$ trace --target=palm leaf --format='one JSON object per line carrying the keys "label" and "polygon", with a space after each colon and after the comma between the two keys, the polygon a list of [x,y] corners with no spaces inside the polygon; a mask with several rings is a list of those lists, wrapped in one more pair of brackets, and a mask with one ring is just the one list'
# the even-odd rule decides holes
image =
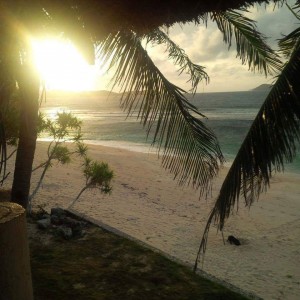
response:
{"label": "palm leaf", "polygon": [[282,53],[285,57],[289,58],[300,38],[300,28],[298,28],[280,40],[279,45],[281,54]]}
{"label": "palm leaf", "polygon": [[183,49],[182,49],[170,39],[168,35],[164,32],[159,29],[153,31],[146,35],[147,43],[152,42],[150,43],[160,45],[162,44],[167,46],[168,56],[169,59],[174,61],[175,65],[179,65],[179,74],[182,74],[184,72],[190,75],[190,80],[192,87],[190,92],[195,93],[197,89],[198,83],[203,80],[205,80],[207,84],[209,81],[209,76],[205,71],[205,67],[196,64],[192,62],[186,54]]}
{"label": "palm leaf", "polygon": [[265,75],[276,73],[281,70],[282,64],[280,60],[273,50],[266,44],[264,36],[256,30],[255,24],[253,20],[247,18],[237,11],[228,10],[224,12],[215,12],[211,13],[211,18],[217,25],[219,29],[223,34],[223,41],[231,47],[233,34],[235,38],[237,50],[237,56],[241,58],[243,64],[247,63],[250,69],[265,73]]}
{"label": "palm leaf", "polygon": [[201,192],[204,192],[217,172],[219,163],[224,160],[215,136],[198,117],[202,116],[193,105],[189,103],[183,95],[183,91],[168,81],[158,69],[148,55],[146,50],[142,47],[141,40],[137,35],[131,32],[119,32],[110,35],[100,45],[100,58],[111,62],[111,65],[116,65],[116,71],[112,82],[121,86],[124,93],[121,101],[124,109],[130,113],[137,109],[138,117],[147,129],[148,134],[153,133],[153,144],[158,146],[158,151],[163,153],[162,162],[163,166],[175,174],[181,184],[186,183],[191,183],[197,188],[201,187]]}
{"label": "palm leaf", "polygon": [[[300,27],[299,27],[293,31],[292,32],[281,39],[280,38],[279,44],[280,52],[287,58],[289,58],[294,50],[296,46],[299,41],[300,37]],[[292,8],[286,4],[287,6],[295,17],[299,20],[300,20],[300,16],[299,12],[295,11],[300,9],[300,4],[297,4]]]}
{"label": "palm leaf", "polygon": [[293,7],[290,7],[287,2],[286,5],[291,12],[294,16],[296,18],[299,20],[300,20],[299,9],[300,11],[300,3],[298,0],[294,5]]}
{"label": "palm leaf", "polygon": [[266,99],[254,121],[224,181],[214,207],[209,217],[201,242],[195,265],[195,270],[201,254],[205,253],[209,229],[212,222],[217,223],[219,231],[223,229],[225,221],[238,203],[240,196],[243,196],[246,206],[250,207],[254,201],[258,199],[262,191],[266,190],[270,183],[270,179],[276,171],[284,171],[284,163],[292,161],[295,156],[300,138],[300,68],[300,40],[294,47],[292,55],[277,80]]}

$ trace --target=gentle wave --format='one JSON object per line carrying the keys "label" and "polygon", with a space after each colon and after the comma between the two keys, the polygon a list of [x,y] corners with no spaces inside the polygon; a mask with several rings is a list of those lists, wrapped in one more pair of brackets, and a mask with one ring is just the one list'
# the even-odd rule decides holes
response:
{"label": "gentle wave", "polygon": [[[56,112],[71,112],[81,120],[83,121],[82,130],[84,137],[88,143],[125,149],[138,152],[147,153],[155,152],[156,148],[151,148],[152,136],[146,142],[146,129],[142,127],[138,118],[138,112],[136,109],[129,117],[119,106],[119,101],[105,101],[100,97],[98,100],[86,98],[78,98],[67,104],[60,105],[57,97],[53,102],[49,98],[41,109],[43,113],[51,118],[55,118]],[[208,119],[200,118],[204,123],[215,132],[226,160],[230,163],[234,158],[254,119],[266,95],[266,92],[259,93],[255,92],[236,92],[232,93],[220,93],[196,94],[191,101]],[[288,169],[293,169],[293,171],[300,172],[300,158],[297,157],[294,164],[288,166]],[[47,140],[47,136],[43,135],[40,139]]]}

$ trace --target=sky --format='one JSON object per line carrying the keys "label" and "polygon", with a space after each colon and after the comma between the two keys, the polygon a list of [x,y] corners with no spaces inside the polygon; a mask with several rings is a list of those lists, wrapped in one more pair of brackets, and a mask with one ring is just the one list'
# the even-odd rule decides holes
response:
{"label": "sky", "polygon": [[[250,72],[247,65],[243,65],[240,59],[236,57],[236,49],[234,45],[228,51],[228,45],[224,44],[222,35],[214,23],[208,22],[207,27],[203,25],[197,27],[192,24],[181,27],[177,25],[170,29],[170,37],[183,49],[193,62],[206,67],[206,71],[210,77],[210,82],[207,86],[205,83],[199,83],[198,92],[212,92],[235,91],[241,91],[253,89],[261,84],[274,82],[274,78],[271,76],[267,78],[263,74]],[[276,49],[277,45],[277,39],[297,28],[299,22],[292,14],[286,6],[274,9],[274,4],[262,8],[254,7],[246,16],[256,21],[258,30],[266,36],[269,45]],[[151,54],[157,65],[161,69],[168,79],[186,90],[190,90],[190,85],[186,83],[186,78],[179,78],[171,63],[167,61],[162,54],[163,50],[159,51],[153,49]],[[295,2],[289,1],[291,5]]]}
{"label": "sky", "polygon": [[[193,24],[187,24],[183,26],[175,25],[169,29],[169,34],[172,40],[181,47],[193,62],[204,67],[210,78],[209,84],[202,82],[199,83],[197,92],[212,92],[243,91],[250,90],[262,84],[266,83],[270,84],[274,82],[274,78],[269,75],[267,79],[264,74],[256,73],[249,71],[247,65],[243,65],[240,59],[236,57],[236,49],[234,43],[230,50],[223,40],[222,35],[214,23],[208,22],[207,26],[203,24],[196,26]],[[42,66],[49,74],[49,81],[48,88],[53,89],[71,89],[110,90],[111,86],[108,84],[113,73],[112,71],[105,75],[98,62],[93,66],[88,66],[76,58],[77,54],[65,48],[65,56],[58,60],[56,52],[63,53],[64,49],[55,48],[55,45],[47,45],[47,40],[45,45],[43,46],[45,50],[38,51],[40,56],[38,59],[42,62]],[[273,4],[266,7],[253,7],[246,16],[255,20],[259,31],[268,37],[267,42],[272,48],[276,49],[278,39],[287,34],[299,26],[300,21],[295,18],[286,6],[276,7]],[[148,45],[147,48],[148,53],[157,66],[168,80],[187,91],[192,87],[187,82],[188,76],[181,74],[180,76],[173,64],[167,57],[166,49],[162,46],[158,46],[153,48]],[[288,4],[293,5],[296,0],[290,0]],[[65,71],[60,67],[66,65]],[[74,64],[73,56],[78,64]],[[59,65],[58,69],[55,65],[54,61]],[[120,90],[116,89],[114,91],[118,92]],[[51,54],[53,58],[51,61]]]}

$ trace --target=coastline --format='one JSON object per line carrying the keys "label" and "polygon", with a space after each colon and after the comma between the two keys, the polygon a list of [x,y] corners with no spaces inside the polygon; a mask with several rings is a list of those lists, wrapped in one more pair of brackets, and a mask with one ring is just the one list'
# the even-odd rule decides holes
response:
{"label": "coastline", "polygon": [[[201,236],[216,195],[228,168],[224,167],[215,181],[211,198],[199,200],[199,193],[191,188],[178,186],[172,175],[160,167],[157,155],[98,145],[89,145],[89,154],[91,158],[108,162],[115,173],[112,195],[104,196],[95,191],[86,191],[72,209],[123,232],[188,264],[194,263]],[[300,175],[291,173],[275,175],[270,188],[251,209],[245,209],[241,202],[238,212],[231,216],[225,226],[224,237],[232,234],[241,240],[242,246],[223,245],[222,234],[216,234],[216,229],[211,227],[203,271],[247,291],[252,292],[265,299],[298,299],[300,295],[300,240],[300,187],[299,183]],[[55,166],[47,172],[43,185],[33,202],[33,206],[46,204],[46,211],[55,206],[66,208],[75,197],[85,182],[80,170],[80,162],[76,159],[71,165]],[[41,162],[48,143],[38,141],[35,163]],[[32,181],[33,187],[38,179],[38,174],[33,173]]]}

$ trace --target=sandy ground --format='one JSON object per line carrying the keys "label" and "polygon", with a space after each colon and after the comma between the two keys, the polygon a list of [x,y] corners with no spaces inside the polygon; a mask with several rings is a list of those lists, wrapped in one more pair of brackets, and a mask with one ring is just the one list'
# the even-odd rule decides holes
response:
{"label": "sandy ground", "polygon": [[[115,148],[89,145],[89,155],[94,159],[106,161],[115,172],[112,195],[107,196],[95,191],[86,191],[74,206],[73,209],[138,239],[188,264],[194,263],[201,235],[214,199],[227,170],[223,169],[214,184],[213,197],[207,200],[199,200],[199,193],[191,188],[178,187],[172,176],[160,167],[160,163],[155,155],[133,152]],[[300,299],[300,175],[284,174],[275,177],[268,192],[249,210],[242,207],[227,221],[224,233],[225,237],[232,234],[241,240],[242,246],[238,247],[228,244],[224,245],[221,235],[217,233],[215,228],[211,228],[207,252],[203,267],[204,271],[218,278],[265,299]],[[85,183],[78,159],[72,163],[65,166],[55,166],[47,173],[42,187],[34,199],[33,206],[44,205],[48,211],[55,206],[66,207],[77,195]],[[45,156],[47,144],[39,142],[37,148],[35,165],[39,163]],[[36,185],[39,173],[35,172],[32,181],[32,188]],[[12,175],[5,184],[9,186]]]}

